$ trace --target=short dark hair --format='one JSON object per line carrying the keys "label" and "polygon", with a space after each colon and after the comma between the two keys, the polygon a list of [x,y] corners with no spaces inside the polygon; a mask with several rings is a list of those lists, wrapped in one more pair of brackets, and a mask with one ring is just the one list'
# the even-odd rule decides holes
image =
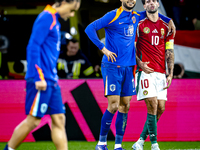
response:
{"label": "short dark hair", "polygon": [[66,39],[66,43],[68,44],[70,42],[75,43],[79,42],[77,39],[73,38],[71,39]]}
{"label": "short dark hair", "polygon": [[[145,4],[145,0],[142,0],[143,6]],[[159,0],[156,1],[159,2]]]}
{"label": "short dark hair", "polygon": [[78,40],[74,38],[73,37],[70,41],[69,39],[69,43],[71,40],[71,42],[76,43],[78,42]]}
{"label": "short dark hair", "polygon": [[70,3],[74,1],[79,2],[82,0],[55,0],[56,6],[56,7],[60,7],[62,2],[64,1],[68,3]]}

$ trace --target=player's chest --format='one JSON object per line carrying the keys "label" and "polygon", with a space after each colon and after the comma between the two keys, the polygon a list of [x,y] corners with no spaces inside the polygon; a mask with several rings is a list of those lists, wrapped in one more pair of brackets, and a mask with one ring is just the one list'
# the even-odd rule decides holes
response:
{"label": "player's chest", "polygon": [[129,37],[133,37],[134,36],[136,32],[135,32],[137,28],[138,21],[139,21],[137,17],[133,16],[123,16],[125,17],[121,17],[116,20],[110,27],[109,25],[109,29],[110,29],[114,32],[123,36]]}
{"label": "player's chest", "polygon": [[58,42],[60,39],[60,35],[61,37],[60,32],[60,26],[58,24],[56,25],[52,28],[52,31],[51,29],[49,33],[49,37],[50,37],[52,41]]}
{"label": "player's chest", "polygon": [[139,37],[148,41],[152,44],[150,45],[159,45],[165,43],[165,39],[167,35],[167,28],[163,25],[146,24],[145,24],[144,24],[140,26],[139,31]]}

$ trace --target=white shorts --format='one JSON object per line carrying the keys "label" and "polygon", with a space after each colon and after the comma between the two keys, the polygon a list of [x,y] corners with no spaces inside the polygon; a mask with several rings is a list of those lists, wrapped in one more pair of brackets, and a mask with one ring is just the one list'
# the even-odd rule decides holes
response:
{"label": "white shorts", "polygon": [[135,84],[136,82],[137,99],[138,101],[147,98],[153,97],[157,97],[158,100],[167,100],[167,89],[164,90],[163,88],[167,86],[166,79],[166,75],[162,73],[156,72],[148,74],[144,73],[146,72],[141,71],[136,73]]}

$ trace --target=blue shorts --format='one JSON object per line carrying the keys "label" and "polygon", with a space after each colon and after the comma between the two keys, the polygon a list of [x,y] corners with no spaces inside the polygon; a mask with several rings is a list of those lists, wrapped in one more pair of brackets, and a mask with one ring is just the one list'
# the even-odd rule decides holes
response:
{"label": "blue shorts", "polygon": [[128,67],[122,66],[117,66],[112,64],[106,63],[102,63],[101,66],[101,70],[103,78],[104,84],[104,88],[105,96],[112,95],[118,95],[122,97],[136,95],[133,73],[133,67],[131,66],[126,66]]}
{"label": "blue shorts", "polygon": [[60,88],[58,84],[58,83],[53,82],[49,81],[47,83],[47,89],[44,91],[42,91],[36,90],[34,81],[32,80],[34,79],[27,79],[26,82],[26,98],[25,107],[26,115],[30,114],[30,115],[41,118],[46,114],[52,115],[53,114],[65,113],[65,108],[62,101]]}

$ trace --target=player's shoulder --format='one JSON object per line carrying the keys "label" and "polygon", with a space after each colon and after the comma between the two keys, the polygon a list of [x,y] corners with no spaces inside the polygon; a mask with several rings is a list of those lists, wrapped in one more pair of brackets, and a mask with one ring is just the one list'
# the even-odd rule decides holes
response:
{"label": "player's shoulder", "polygon": [[168,23],[166,22],[161,18],[159,18],[159,20],[164,26],[168,27]]}
{"label": "player's shoulder", "polygon": [[34,24],[38,26],[44,26],[49,27],[52,23],[54,20],[54,18],[50,12],[46,11],[42,11],[37,17]]}
{"label": "player's shoulder", "polygon": [[116,21],[121,15],[121,14],[123,11],[122,7],[115,9],[105,14],[104,18],[108,21],[106,22],[110,22],[107,24],[110,24]]}
{"label": "player's shoulder", "polygon": [[147,20],[148,22],[148,18],[146,17],[145,17],[140,20],[139,21],[138,26],[146,22]]}
{"label": "player's shoulder", "polygon": [[52,6],[48,5],[44,8],[44,9],[39,15],[38,17],[42,19],[53,19],[53,17],[57,12]]}
{"label": "player's shoulder", "polygon": [[108,16],[112,17],[116,16],[119,12],[119,11],[123,11],[122,10],[121,6],[120,8],[117,8],[106,13],[106,15],[110,15]]}
{"label": "player's shoulder", "polygon": [[146,15],[145,11],[141,11],[133,10],[132,13],[134,15],[141,16],[142,15]]}
{"label": "player's shoulder", "polygon": [[43,11],[37,16],[40,18],[52,18],[52,14],[53,15],[51,12],[47,11],[43,10],[45,11]]}
{"label": "player's shoulder", "polygon": [[53,18],[52,14],[47,11],[42,11],[38,16],[36,20],[37,22],[41,22],[45,23],[52,22]]}

